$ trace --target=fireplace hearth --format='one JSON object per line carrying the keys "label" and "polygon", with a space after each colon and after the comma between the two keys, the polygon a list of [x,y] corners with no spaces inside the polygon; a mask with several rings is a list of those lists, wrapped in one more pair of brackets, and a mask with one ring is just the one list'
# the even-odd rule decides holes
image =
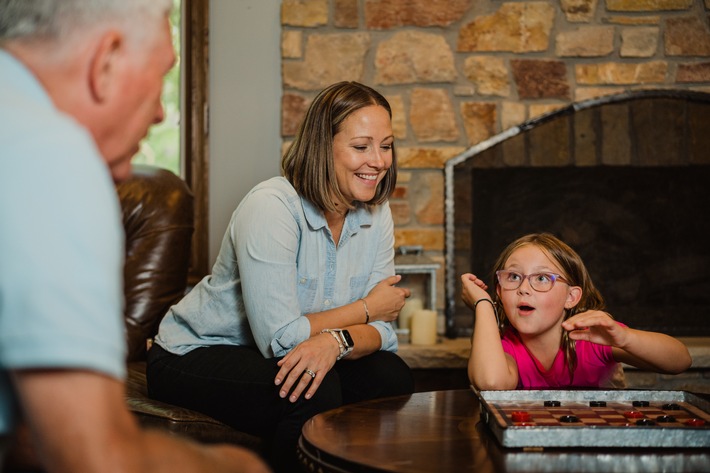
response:
{"label": "fireplace hearth", "polygon": [[659,331],[676,336],[710,336],[710,247],[707,236],[710,232],[710,120],[710,94],[669,91],[639,91],[578,103],[508,130],[466,151],[446,164],[446,332],[450,338],[470,335],[473,317],[460,300],[459,274],[471,271],[491,282],[490,269],[501,250],[512,240],[526,233],[546,231],[556,234],[579,252],[607,303],[608,309],[616,318],[636,328]]}

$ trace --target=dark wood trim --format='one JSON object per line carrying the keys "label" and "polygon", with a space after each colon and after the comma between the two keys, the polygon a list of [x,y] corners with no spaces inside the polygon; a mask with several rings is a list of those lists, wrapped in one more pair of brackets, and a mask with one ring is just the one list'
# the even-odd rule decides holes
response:
{"label": "dark wood trim", "polygon": [[192,253],[189,279],[192,284],[208,273],[209,247],[208,243],[209,179],[209,115],[208,111],[209,85],[209,0],[183,0],[183,77],[185,87],[183,87],[183,116],[185,120],[182,136],[184,153],[183,162],[185,180],[194,194],[195,229],[192,240]]}

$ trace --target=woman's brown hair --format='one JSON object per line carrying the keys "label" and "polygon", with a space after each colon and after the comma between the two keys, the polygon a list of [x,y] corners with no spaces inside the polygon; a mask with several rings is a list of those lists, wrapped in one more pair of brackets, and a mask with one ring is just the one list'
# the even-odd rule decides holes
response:
{"label": "woman's brown hair", "polygon": [[[373,105],[381,106],[386,109],[391,119],[392,114],[390,104],[380,93],[369,87],[356,82],[339,82],[328,87],[317,95],[310,106],[299,128],[295,139],[282,158],[281,165],[282,174],[293,186],[299,194],[323,211],[336,211],[338,204],[353,208],[345,199],[339,189],[334,169],[333,150],[333,138],[339,131],[344,120],[354,112],[362,108]],[[397,163],[394,143],[392,149],[392,164],[379,184],[374,197],[367,204],[376,205],[386,201],[395,189],[397,174]]]}

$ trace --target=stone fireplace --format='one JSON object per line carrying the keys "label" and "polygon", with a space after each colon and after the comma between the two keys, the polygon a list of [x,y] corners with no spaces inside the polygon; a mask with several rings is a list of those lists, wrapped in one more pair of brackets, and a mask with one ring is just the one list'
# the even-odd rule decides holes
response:
{"label": "stone fireplace", "polygon": [[512,128],[478,144],[445,163],[446,222],[446,335],[451,338],[471,335],[472,313],[461,304],[459,275],[473,271],[491,284],[490,270],[501,250],[513,239],[530,232],[551,231],[578,251],[607,302],[608,309],[616,318],[636,328],[663,332],[679,337],[710,336],[710,132],[710,94],[686,91],[650,90],[633,92],[580,102]]}
{"label": "stone fireplace", "polygon": [[[605,188],[620,188],[644,172],[670,177],[671,168],[710,166],[707,96],[678,97],[674,91],[710,92],[710,1],[495,0],[282,0],[282,135],[286,146],[292,139],[310,101],[320,89],[338,80],[358,80],[381,91],[392,105],[399,171],[397,188],[390,201],[395,227],[395,247],[423,247],[423,256],[441,266],[437,273],[437,306],[448,336],[433,346],[400,345],[400,352],[412,367],[431,371],[459,370],[455,377],[466,385],[465,369],[470,349],[471,314],[460,307],[458,276],[465,271],[487,272],[491,263],[474,258],[497,255],[499,247],[480,251],[477,242],[486,238],[499,244],[518,235],[502,234],[506,222],[522,233],[522,218],[527,215],[512,206],[512,217],[489,211],[489,215],[478,215],[487,197],[474,196],[474,191],[496,194],[492,179],[508,183],[513,179],[495,172],[560,172],[601,173]],[[602,224],[594,214],[582,224],[570,225],[562,235],[581,252],[588,251],[579,245],[600,241],[601,236],[618,235],[602,249],[595,242],[584,257],[598,283],[611,306],[615,291],[633,295],[634,281],[613,282],[596,268],[595,257],[613,258],[621,253],[631,253],[642,262],[654,257],[633,251],[656,228],[642,227],[629,233],[615,230],[616,219]],[[693,355],[695,383],[673,380],[673,387],[710,392],[710,337],[684,338]],[[546,191],[536,208],[549,209],[558,204],[577,209],[590,198],[571,197],[569,188]],[[598,208],[625,216],[627,193],[612,194],[599,202]],[[680,309],[655,314],[673,334],[675,320],[686,314]],[[643,372],[643,382],[630,382],[636,387],[672,386]],[[701,280],[698,285],[676,282],[675,288],[708,293]],[[550,177],[543,185],[561,185],[579,176]],[[703,208],[692,198],[686,205],[699,221]],[[705,326],[706,312],[696,312],[692,327]],[[677,191],[673,187],[649,195],[659,199]],[[627,267],[639,264],[634,260],[615,270],[632,277]],[[671,216],[666,214],[649,223],[664,225]],[[676,303],[694,294],[673,294]],[[628,93],[647,94],[643,102],[636,96],[614,95]],[[613,312],[626,321],[626,307]],[[496,217],[498,221],[479,225],[479,220]],[[633,221],[646,222],[649,218],[643,213]],[[674,279],[685,272],[668,269]],[[683,134],[664,132],[684,128]]]}

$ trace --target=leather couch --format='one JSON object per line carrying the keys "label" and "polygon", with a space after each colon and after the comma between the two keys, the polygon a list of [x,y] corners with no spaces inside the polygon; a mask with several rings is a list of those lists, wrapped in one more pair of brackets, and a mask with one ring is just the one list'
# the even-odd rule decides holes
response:
{"label": "leather couch", "polygon": [[[128,348],[127,362],[126,403],[142,425],[166,430],[173,434],[187,436],[201,442],[226,442],[242,445],[260,453],[262,444],[259,438],[236,430],[210,417],[194,411],[153,400],[148,397],[146,388],[145,363],[147,348],[157,332],[160,321],[170,306],[180,300],[186,291],[193,229],[193,196],[184,181],[169,171],[147,165],[134,165],[133,177],[117,186],[126,236],[126,254],[124,274],[126,340]],[[12,447],[5,466],[24,471],[34,471],[37,464],[26,430],[21,429]]]}
{"label": "leather couch", "polygon": [[236,430],[212,418],[197,412],[149,399],[146,388],[145,363],[147,347],[157,332],[160,321],[171,305],[180,300],[186,292],[193,227],[193,197],[184,181],[168,171],[153,167],[135,165],[133,177],[117,186],[126,234],[126,258],[124,271],[126,303],[125,316],[128,351],[128,373],[126,399],[129,407],[144,426],[160,428],[204,442],[228,442],[242,445],[259,451],[261,443],[259,438]]}

